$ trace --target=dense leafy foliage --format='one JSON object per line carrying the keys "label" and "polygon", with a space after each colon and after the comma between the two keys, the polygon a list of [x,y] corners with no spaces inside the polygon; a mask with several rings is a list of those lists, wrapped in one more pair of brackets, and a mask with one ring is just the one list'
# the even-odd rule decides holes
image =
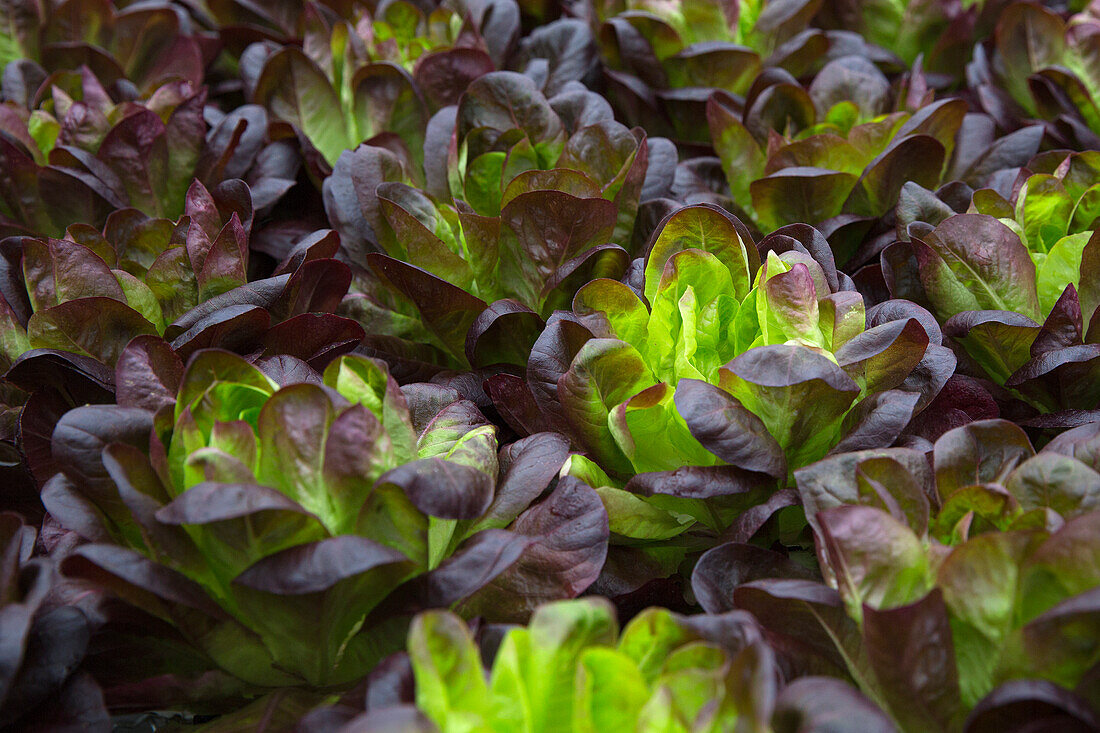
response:
{"label": "dense leafy foliage", "polygon": [[[791,714],[798,703],[776,694],[778,672],[774,658],[750,615],[735,611],[713,616],[687,617],[654,607],[637,615],[619,632],[612,607],[605,602],[577,600],[546,605],[534,614],[528,627],[508,630],[499,644],[487,682],[482,678],[479,652],[468,629],[453,615],[433,611],[418,617],[410,630],[409,653],[416,682],[418,707],[444,732],[473,729],[502,730],[518,725],[524,729],[577,731],[606,730],[722,731],[740,724],[755,730],[770,730],[773,715]],[[860,714],[865,702],[855,691],[819,677],[804,680],[835,696],[832,705],[855,705],[855,717],[863,724],[878,727],[888,724],[883,716]]]}
{"label": "dense leafy foliage", "polygon": [[[386,648],[388,614],[368,614],[412,578],[424,576],[415,587],[407,587],[407,604],[451,605],[468,600],[534,546],[523,530],[540,512],[527,506],[553,476],[565,445],[533,437],[499,459],[495,431],[471,404],[445,389],[405,396],[381,365],[361,357],[340,357],[319,376],[298,382],[305,365],[282,365],[283,386],[239,357],[217,349],[199,352],[185,370],[170,350],[134,343],[118,375],[147,407],[163,402],[156,415],[121,398],[119,406],[88,406],[66,413],[53,433],[53,453],[62,470],[42,487],[46,508],[92,542],[77,548],[65,562],[69,575],[112,578],[122,594],[150,596],[144,609],[172,623],[217,665],[254,687],[302,683],[325,687],[360,678]],[[601,553],[600,504],[589,488],[561,484],[544,502],[560,523],[595,513],[593,530],[577,537],[597,565]],[[465,567],[495,557],[474,582],[460,576]],[[549,592],[565,578],[546,573],[540,579]],[[141,384],[151,366],[159,380]],[[576,567],[567,582],[583,584]],[[497,601],[507,597],[505,586],[495,593]],[[88,434],[101,450],[88,449]],[[182,607],[180,594],[195,596]],[[517,532],[501,530],[515,521]],[[514,490],[517,474],[526,481]],[[141,389],[156,386],[159,396]]]}
{"label": "dense leafy foliage", "polygon": [[949,335],[955,337],[989,378],[1011,390],[1040,412],[1095,408],[1100,404],[1093,373],[1097,333],[1092,327],[1099,306],[1096,269],[1100,256],[1100,239],[1096,235],[1096,153],[1088,153],[1040,156],[1029,164],[1039,170],[1024,178],[1011,203],[991,188],[975,191],[971,213],[950,215],[932,228],[926,220],[908,227],[914,264],[924,294]]}
{"label": "dense leafy foliage", "polygon": [[18,730],[399,731],[888,731],[957,733],[1100,729],[1100,2],[1010,0],[5,0],[0,18],[0,728]]}

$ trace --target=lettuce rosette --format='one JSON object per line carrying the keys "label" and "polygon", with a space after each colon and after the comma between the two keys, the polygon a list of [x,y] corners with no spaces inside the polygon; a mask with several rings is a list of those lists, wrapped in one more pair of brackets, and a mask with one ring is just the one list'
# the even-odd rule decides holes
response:
{"label": "lettuce rosette", "polygon": [[342,309],[365,326],[381,356],[443,367],[481,367],[503,363],[523,366],[546,317],[555,309],[567,307],[578,287],[596,277],[620,277],[629,263],[635,219],[649,160],[646,135],[615,122],[605,101],[588,91],[574,90],[546,98],[528,76],[512,72],[493,72],[474,81],[460,98],[429,162],[427,187],[415,187],[397,155],[368,145],[342,155],[324,186],[327,213],[341,235],[346,259],[357,268],[358,277]]}
{"label": "lettuce rosette", "polygon": [[49,73],[33,65],[22,69],[24,76],[8,73],[0,84],[0,162],[7,174],[0,184],[0,234],[63,237],[68,226],[80,224],[102,228],[112,213],[133,207],[149,217],[174,220],[184,214],[189,189],[195,178],[212,191],[229,179],[242,179],[250,186],[255,211],[265,215],[294,186],[300,164],[298,152],[285,141],[273,140],[268,135],[268,115],[259,105],[244,105],[226,113],[208,103],[208,90],[190,81],[166,80],[143,94],[130,87],[109,86],[88,65]]}
{"label": "lettuce rosette", "polygon": [[[455,104],[471,81],[500,67],[518,29],[515,6],[505,2],[495,4],[498,16],[479,18],[475,12],[445,4],[428,7],[400,0],[375,7],[357,3],[348,4],[342,14],[312,5],[301,17],[301,26],[290,33],[303,39],[301,46],[288,40],[281,46],[269,40],[250,45],[241,56],[242,72],[251,101],[266,107],[275,120],[291,128],[311,150],[311,169],[319,180],[329,173],[343,152],[367,141],[397,150],[419,180],[425,161],[425,138],[430,118],[440,109]],[[480,35],[480,19],[493,31],[489,42]]]}
{"label": "lettuce rosette", "polygon": [[354,721],[366,728],[391,720],[405,723],[401,730],[452,733],[469,730],[557,730],[570,732],[611,730],[719,732],[738,728],[786,733],[825,723],[840,710],[862,731],[889,731],[889,719],[853,688],[837,678],[805,677],[780,691],[781,666],[750,615],[740,611],[711,615],[684,616],[661,608],[647,608],[619,629],[614,608],[601,598],[551,603],[538,609],[527,626],[506,630],[493,657],[484,664],[473,633],[460,619],[446,612],[428,612],[418,617],[410,630],[408,648],[417,705],[375,710]]}
{"label": "lettuce rosette", "polygon": [[43,501],[56,521],[86,540],[63,560],[66,576],[132,605],[152,619],[142,631],[123,624],[114,637],[121,648],[143,643],[162,650],[129,669],[108,668],[108,697],[157,683],[158,675],[172,671],[174,693],[200,699],[254,695],[274,687],[303,686],[320,691],[353,683],[402,642],[407,617],[424,608],[459,607],[503,619],[522,618],[536,602],[576,595],[596,576],[606,550],[606,518],[593,490],[575,481],[561,481],[539,501],[565,457],[565,443],[555,436],[534,436],[498,452],[496,428],[453,390],[423,384],[402,391],[379,363],[362,357],[341,356],[320,375],[293,358],[279,357],[259,368],[226,351],[200,351],[185,369],[179,361],[127,359],[119,378],[134,387],[114,405],[83,406],[67,413],[55,428],[51,448],[60,471],[43,487]]}
{"label": "lettuce rosette", "polygon": [[809,226],[784,229],[763,242],[764,263],[741,225],[719,209],[696,205],[671,214],[661,226],[634,284],[598,279],[578,291],[572,312],[554,317],[536,344],[527,370],[529,410],[518,397],[496,402],[501,413],[529,425],[550,424],[570,436],[578,451],[565,470],[598,488],[608,508],[614,534],[632,543],[667,540],[699,525],[705,534],[725,532],[735,520],[745,523],[735,531],[753,533],[784,501],[739,517],[785,486],[791,472],[834,451],[891,444],[945,383],[955,364],[951,352],[929,339],[930,315],[910,305],[884,304],[868,314],[862,298],[833,267],[827,243]]}
{"label": "lettuce rosette", "polygon": [[1062,13],[1038,3],[1014,2],[998,15],[990,51],[976,47],[973,59],[967,66],[967,80],[985,110],[1005,129],[1013,129],[1024,119],[1047,120],[1047,134],[1056,142],[1079,149],[1095,148],[1100,139],[1100,72],[1095,59],[1100,49],[1100,14],[1094,4],[1077,3],[1074,14]]}
{"label": "lettuce rosette", "polygon": [[594,3],[594,21],[599,23],[598,41],[609,97],[622,118],[643,126],[653,134],[665,135],[687,143],[705,144],[710,141],[703,116],[707,99],[716,89],[744,98],[765,67],[779,68],[795,76],[805,76],[825,54],[830,44],[823,30],[807,27],[821,5],[820,0],[801,0],[779,4],[753,0],[719,3],[708,0],[682,0],[672,3],[643,0],[601,0]]}
{"label": "lettuce rosette", "polygon": [[965,720],[994,719],[1016,706],[1049,706],[1065,725],[1094,719],[1088,707],[1095,704],[1100,614],[1100,531],[1100,466],[1096,423],[1063,433],[1037,453],[1021,428],[1003,420],[985,420],[946,432],[934,445],[931,465],[923,453],[903,448],[835,455],[796,472],[799,491],[815,533],[823,584],[775,552],[744,545],[719,547],[697,565],[693,581],[707,610],[719,613],[732,605],[755,614],[783,648],[797,649],[849,676],[905,729],[961,729]]}
{"label": "lettuce rosette", "polygon": [[914,269],[925,297],[947,334],[957,340],[972,360],[971,372],[1009,389],[1011,397],[1023,401],[1038,422],[1052,427],[1081,425],[1082,415],[1100,407],[1100,393],[1095,375],[1100,366],[1096,311],[1100,303],[1097,287],[1100,262],[1100,239],[1097,235],[1097,156],[1092,152],[1068,155],[1046,153],[1031,164],[1039,169],[1027,177],[1011,202],[992,189],[975,191],[970,213],[948,216],[934,227],[924,222],[909,225],[910,243],[894,246],[908,254],[908,262],[888,252],[886,259],[898,264],[896,282]]}

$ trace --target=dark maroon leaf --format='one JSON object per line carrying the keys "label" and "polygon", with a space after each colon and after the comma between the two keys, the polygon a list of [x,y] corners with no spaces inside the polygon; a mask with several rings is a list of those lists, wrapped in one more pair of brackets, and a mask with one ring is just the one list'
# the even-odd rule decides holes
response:
{"label": "dark maroon leaf", "polygon": [[849,101],[855,103],[863,115],[870,117],[885,112],[889,93],[889,83],[886,78],[870,60],[861,56],[847,55],[830,62],[816,75],[808,91],[821,116],[838,101]]}
{"label": "dark maroon leaf", "polygon": [[501,475],[492,504],[486,512],[483,521],[508,524],[543,493],[560,471],[569,454],[569,441],[558,433],[545,432],[529,436],[501,449],[500,454]]}
{"label": "dark maroon leaf", "polygon": [[346,293],[352,277],[350,268],[345,264],[333,259],[307,260],[293,272],[279,297],[269,306],[274,320],[282,320],[304,313],[333,313]]}
{"label": "dark maroon leaf", "polygon": [[293,317],[271,328],[263,337],[264,354],[269,356],[282,355],[295,357],[304,361],[317,371],[323,371],[327,364],[339,356],[351,352],[362,340],[365,335],[363,328],[355,321],[328,313],[304,313]]}
{"label": "dark maroon leaf", "polygon": [[280,595],[300,595],[325,591],[340,581],[385,566],[401,566],[411,563],[402,553],[366,538],[354,535],[342,535],[290,548],[266,557],[254,564],[234,579],[233,583],[255,590]]}
{"label": "dark maroon leaf", "polygon": [[156,336],[143,335],[133,339],[121,353],[115,368],[116,401],[120,406],[141,408],[154,413],[163,406],[174,404],[183,374],[183,362],[167,342]]}
{"label": "dark maroon leaf", "polygon": [[800,497],[795,489],[783,489],[774,493],[765,501],[755,505],[739,513],[730,526],[722,532],[721,539],[725,541],[740,542],[749,542],[756,534],[778,511],[787,507],[798,506],[800,502]]}
{"label": "dark maroon leaf", "polygon": [[743,406],[736,398],[715,386],[701,380],[683,379],[678,382],[674,398],[677,409],[686,422],[691,434],[708,450],[722,460],[740,468],[765,473],[778,478],[785,477],[787,472],[784,452],[758,417]]}
{"label": "dark maroon leaf", "polygon": [[231,484],[211,482],[203,482],[193,486],[156,512],[156,520],[171,525],[193,524],[198,525],[238,518],[262,511],[273,510],[306,513],[302,507],[279,491],[255,484]]}
{"label": "dark maroon leaf", "polygon": [[196,325],[223,309],[230,307],[253,306],[263,309],[271,308],[282,293],[291,275],[282,275],[252,282],[212,298],[200,304],[183,315],[167,328],[164,335],[166,339],[175,340],[182,334],[193,329]]}
{"label": "dark maroon leaf", "polygon": [[161,602],[177,604],[200,611],[216,619],[226,618],[224,612],[214,603],[200,586],[165,565],[157,563],[125,547],[102,544],[86,544],[75,549],[62,563],[62,570],[66,576],[89,579],[118,593],[128,600],[140,604],[144,599],[154,604]]}
{"label": "dark maroon leaf", "polygon": [[963,172],[957,169],[951,175],[961,179],[976,187],[986,185],[987,178],[998,171],[1015,168],[1023,165],[1037,153],[1044,135],[1043,125],[1030,125],[999,137],[987,144]]}
{"label": "dark maroon leaf", "polygon": [[322,375],[304,361],[295,357],[287,355],[277,355],[269,357],[262,357],[255,362],[256,366],[267,376],[281,386],[300,383],[323,384]]}
{"label": "dark maroon leaf", "polygon": [[701,499],[747,493],[775,482],[765,474],[752,472],[733,466],[685,466],[669,471],[640,473],[631,478],[627,483],[625,490],[644,496],[666,495],[680,498]]}
{"label": "dark maroon leaf", "polygon": [[958,682],[958,674],[948,612],[940,589],[935,589],[923,599],[907,606],[879,611],[864,605],[863,614],[863,635],[869,659],[885,698],[895,716],[904,726],[918,728],[932,726],[948,729],[962,710]]}
{"label": "dark maroon leaf", "polygon": [[464,354],[467,335],[476,318],[487,306],[482,300],[454,286],[424,270],[384,255],[375,253],[367,256],[367,261],[378,275],[392,284],[394,288],[407,297],[415,304],[426,326],[442,340],[455,355]]}
{"label": "dark maroon leaf", "polygon": [[1037,357],[1046,352],[1081,344],[1083,332],[1082,312],[1076,289],[1071,282],[1059,298],[1030,346],[1031,357]]}
{"label": "dark maroon leaf", "polygon": [[493,405],[507,425],[520,436],[531,435],[549,429],[548,421],[539,409],[525,379],[508,373],[499,373],[488,378],[483,386]]}
{"label": "dark maroon leaf", "polygon": [[830,450],[830,454],[869,449],[888,447],[894,443],[908,425],[914,413],[921,395],[915,392],[893,389],[874,394],[859,402],[853,410],[846,415],[843,424],[844,436],[839,443]]}
{"label": "dark maroon leaf", "polygon": [[585,327],[574,320],[555,314],[548,319],[546,328],[533,346],[527,368],[528,385],[536,403],[556,429],[567,424],[558,396],[558,381],[569,369],[573,359],[586,341],[593,338],[593,334]]}
{"label": "dark maroon leaf", "polygon": [[1100,425],[1100,421],[1093,421],[1088,424],[1073,428],[1062,433],[1053,439],[1042,449],[1041,453],[1056,453],[1076,458],[1095,469],[1100,469]]}
{"label": "dark maroon leaf", "polygon": [[[433,419],[448,406],[461,401],[462,397],[456,389],[443,385],[421,382],[401,387],[401,392],[409,410],[410,417],[414,428],[418,435],[422,435]],[[464,409],[468,410],[470,420],[477,420],[474,415],[476,408],[472,405],[462,405]]]}
{"label": "dark maroon leaf", "polygon": [[208,183],[225,178],[243,178],[262,149],[267,130],[268,118],[265,109],[258,105],[246,104],[226,114],[206,135],[206,142],[196,170],[198,177]]}
{"label": "dark maroon leaf", "polygon": [[70,394],[76,399],[89,402],[109,401],[114,389],[114,376],[107,366],[95,359],[71,352],[48,349],[34,349],[19,356],[5,375],[3,379],[28,392],[33,392],[43,388],[51,388]]}
{"label": "dark maroon leaf", "polygon": [[[810,255],[822,268],[831,292],[839,291],[840,286],[832,249],[826,239],[819,230],[807,224],[795,223],[781,227],[759,241],[759,250],[764,258],[770,250],[782,254],[788,251],[797,251]],[[742,234],[742,239],[747,242],[751,239]]]}
{"label": "dark maroon leaf", "polygon": [[489,55],[479,49],[458,47],[425,55],[418,60],[413,71],[413,77],[428,100],[436,109],[458,103],[462,94],[473,80],[496,69]]}
{"label": "dark maroon leaf", "polygon": [[[385,149],[361,144],[356,149],[343,152],[337,161],[330,176],[324,180],[323,191],[325,211],[333,227],[340,235],[343,258],[359,266],[365,263],[367,254],[380,248],[379,238],[385,225],[378,198],[375,193],[376,186],[387,181],[404,181],[400,159]],[[441,164],[444,168],[443,179],[445,187],[447,150],[444,146],[436,155],[427,155],[425,161],[427,169]],[[452,119],[450,125],[445,127],[448,143],[454,128]],[[433,131],[430,123],[427,134],[429,142]]]}
{"label": "dark maroon leaf", "polygon": [[975,484],[990,483],[1001,483],[1021,463],[1036,454],[1026,434],[1017,426],[1006,420],[981,420],[945,433],[935,444],[934,459],[936,482],[941,496],[948,496],[957,489]]}
{"label": "dark maroon leaf", "polygon": [[170,344],[182,360],[186,361],[192,354],[201,349],[218,348],[230,351],[241,351],[246,353],[258,345],[271,322],[270,313],[257,305],[231,305],[210,313],[174,339]]}
{"label": "dark maroon leaf", "polygon": [[294,272],[306,262],[322,259],[334,258],[339,250],[340,244],[340,237],[335,231],[328,229],[316,231],[296,242],[277,267],[273,274],[277,275]]}
{"label": "dark maroon leaf", "polygon": [[544,190],[521,193],[506,204],[501,213],[501,219],[514,233],[516,246],[502,247],[500,270],[501,277],[518,279],[515,285],[543,297],[550,291],[548,287],[563,266],[592,247],[607,244],[611,239],[617,217],[617,209],[614,203],[601,198],[581,198],[559,191]]}
{"label": "dark maroon leaf", "polygon": [[918,320],[912,318],[905,320],[897,320],[873,327],[857,335],[844,344],[835,354],[837,361],[846,372],[855,379],[863,379],[869,392],[877,392],[895,388],[904,380],[923,357],[929,342],[929,336]]}
{"label": "dark maroon leaf", "polygon": [[26,733],[107,733],[112,730],[112,721],[105,704],[103,694],[93,677],[86,672],[78,672],[69,679],[62,688],[37,710],[32,715],[33,720],[27,720]]}
{"label": "dark maroon leaf", "polygon": [[[977,302],[978,308],[1012,311],[1031,318],[1040,317],[1035,286],[1035,266],[1017,234],[994,217],[981,214],[960,214],[947,219],[925,238],[928,247],[917,247],[918,258],[930,254],[925,249],[934,250],[934,256],[921,263],[921,278],[931,297],[952,298],[950,281],[954,280],[956,289],[960,283],[970,292],[969,300]],[[944,279],[942,267],[951,272]],[[951,313],[957,312],[962,308],[953,308]],[[977,310],[971,305],[968,310]]]}
{"label": "dark maroon leaf", "polygon": [[435,733],[439,730],[432,721],[413,705],[401,705],[367,712],[360,715],[350,721],[340,729],[342,733]]}
{"label": "dark maroon leaf", "polygon": [[919,413],[932,402],[955,372],[958,364],[958,357],[950,348],[931,342],[926,348],[923,357],[897,388],[918,395],[918,399],[913,413]]}
{"label": "dark maroon leaf", "polygon": [[1061,430],[1083,426],[1100,420],[1100,410],[1078,410],[1070,409],[1036,416],[1020,420],[1019,425],[1027,427],[1033,427],[1046,430]]}
{"label": "dark maroon leaf", "polygon": [[1033,730],[1060,731],[1067,733],[1086,733],[1100,729],[1100,716],[1081,698],[1048,680],[1036,679],[1017,679],[1006,682],[995,689],[978,702],[968,717],[964,729],[966,733],[1022,733]]}
{"label": "dark maroon leaf", "polygon": [[781,692],[776,702],[771,724],[776,733],[808,733],[812,731],[847,730],[858,730],[864,733],[891,733],[896,730],[896,725],[890,717],[855,688],[839,679],[828,677],[804,677],[793,681]]}
{"label": "dark maroon leaf", "polygon": [[492,619],[513,621],[525,618],[539,604],[549,601],[577,597],[597,579],[606,557],[609,534],[607,514],[596,492],[585,484],[567,476],[544,501],[522,514],[510,528],[514,533],[529,536],[534,542],[524,550],[520,559],[465,603],[461,608]]}
{"label": "dark maroon leaf", "polygon": [[792,561],[780,553],[753,545],[735,542],[729,542],[705,552],[692,571],[691,586],[697,600],[707,613],[719,613],[734,609],[733,594],[737,586],[757,580],[783,578],[813,580],[815,575],[811,570]]}
{"label": "dark maroon leaf", "polygon": [[527,364],[532,346],[542,332],[545,324],[538,314],[515,300],[505,299],[492,303],[480,313],[471,325],[465,339],[465,354],[470,364],[475,368],[497,364],[514,364],[524,368]]}
{"label": "dark maroon leaf", "polygon": [[378,484],[391,483],[401,488],[417,508],[426,514],[445,519],[474,519],[485,513],[493,499],[493,479],[478,469],[434,457],[417,460],[397,467],[379,477]]}
{"label": "dark maroon leaf", "polygon": [[9,714],[34,710],[58,690],[83,659],[91,633],[87,619],[81,611],[71,606],[62,606],[37,616],[28,635],[22,664],[14,678],[0,709],[0,724],[10,723]]}
{"label": "dark maroon leaf", "polygon": [[787,653],[793,654],[800,663],[821,669],[832,669],[836,675],[850,672],[844,657],[857,650],[861,644],[859,628],[847,614],[839,594],[828,586],[814,581],[797,579],[764,579],[743,584],[733,590],[733,601],[736,607],[752,613],[766,629],[769,638]]}
{"label": "dark maroon leaf", "polygon": [[152,414],[142,409],[117,407],[102,405],[91,405],[76,408],[65,414],[57,424],[52,437],[52,454],[65,474],[96,502],[117,500],[117,491],[103,464],[102,450],[111,443],[125,443],[147,450],[153,425]]}
{"label": "dark maroon leaf", "polygon": [[908,180],[926,187],[934,187],[939,182],[946,152],[943,143],[930,135],[918,134],[899,139],[867,166],[844,206],[845,212],[866,216],[881,216],[896,205],[901,188]]}
{"label": "dark maroon leaf", "polygon": [[407,603],[402,609],[402,613],[414,613],[424,609],[449,607],[463,601],[482,589],[519,560],[526,549],[536,542],[536,538],[499,529],[488,529],[476,534],[468,540],[451,556],[430,572],[413,580],[401,592]]}
{"label": "dark maroon leaf", "polygon": [[98,508],[78,491],[73,483],[62,474],[56,474],[46,481],[41,491],[41,500],[49,514],[61,527],[76,533],[81,537],[92,542],[109,542],[113,540],[108,520]]}
{"label": "dark maroon leaf", "polygon": [[407,653],[403,651],[392,654],[381,661],[368,676],[365,697],[367,710],[376,710],[402,704],[411,704],[415,699],[415,682],[411,661]]}
{"label": "dark maroon leaf", "polygon": [[129,204],[148,214],[173,218],[179,214],[181,201],[171,201],[166,186],[174,172],[169,169],[169,156],[165,125],[157,114],[145,107],[126,117],[109,132],[99,147],[97,158],[109,167],[120,180],[125,190]]}

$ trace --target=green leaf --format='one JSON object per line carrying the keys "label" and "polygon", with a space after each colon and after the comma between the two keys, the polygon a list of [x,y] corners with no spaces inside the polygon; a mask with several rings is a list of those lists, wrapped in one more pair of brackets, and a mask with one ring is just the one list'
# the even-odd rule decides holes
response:
{"label": "green leaf", "polygon": [[597,490],[602,487],[620,487],[621,483],[610,478],[598,465],[584,455],[572,454],[563,465],[560,472],[560,476],[572,476],[579,479]]}
{"label": "green leaf", "polygon": [[334,164],[344,150],[354,147],[358,140],[353,139],[347,125],[340,100],[328,79],[317,65],[297,47],[287,46],[278,51],[268,59],[257,81],[253,97],[256,102],[267,107],[275,117],[293,125],[303,133],[330,164]]}
{"label": "green leaf", "polygon": [[500,216],[503,171],[506,154],[500,151],[491,151],[476,158],[468,163],[464,181],[464,198],[478,214],[485,216]]}
{"label": "green leaf", "polygon": [[1080,284],[1082,256],[1085,248],[1094,232],[1088,231],[1063,237],[1054,244],[1038,269],[1036,284],[1041,312],[1048,315],[1067,286],[1072,283],[1076,289]]}
{"label": "green leaf", "polygon": [[681,624],[673,613],[663,608],[652,607],[644,610],[632,619],[623,630],[618,646],[619,651],[633,660],[649,684],[654,683],[665,669],[670,654],[677,648],[686,643],[698,639],[697,635]]}
{"label": "green leaf", "polygon": [[628,475],[634,472],[630,461],[617,443],[609,426],[611,411],[631,397],[656,383],[642,357],[634,347],[616,339],[591,339],[582,346],[568,370],[559,380],[559,393],[562,409],[584,447],[602,466],[611,471]]}
{"label": "green leaf", "polygon": [[[501,645],[490,682],[497,710],[496,719],[501,723],[522,723],[510,730],[568,731],[573,720],[577,669],[582,653],[588,648],[598,645],[613,647],[617,636],[617,626],[613,607],[604,598],[593,598],[582,601],[565,601],[544,605],[535,612],[528,627],[510,631]],[[522,711],[515,710],[516,703],[522,703]]]}
{"label": "green leaf", "polygon": [[60,123],[51,116],[39,110],[35,110],[31,114],[28,121],[28,131],[44,157],[48,155],[55,145],[61,129]]}
{"label": "green leaf", "polygon": [[981,535],[954,549],[937,570],[937,586],[941,588],[951,615],[952,634],[959,671],[960,688],[964,704],[970,708],[993,688],[1001,651],[1014,625],[1016,588],[1020,565],[1030,540],[1024,533],[992,533]]}
{"label": "green leaf", "polygon": [[1071,597],[1100,586],[1100,513],[1093,512],[1068,521],[1031,554],[1024,564],[1017,592],[1017,625],[1028,623],[1057,604]]}
{"label": "green leaf", "polygon": [[732,288],[728,271],[715,256],[702,250],[692,249],[676,253],[665,264],[659,285],[652,301],[652,313],[647,328],[646,358],[657,377],[674,384],[681,378],[695,378],[713,382],[719,368],[735,355],[727,334],[736,316],[736,302],[728,295]]}
{"label": "green leaf", "polygon": [[7,368],[19,356],[32,348],[26,332],[5,298],[0,297],[0,352],[5,360],[4,367]]}
{"label": "green leaf", "polygon": [[599,733],[603,731],[620,730],[636,730],[639,714],[650,695],[646,682],[630,658],[613,649],[593,648],[585,651],[579,661],[577,676],[577,691],[571,730],[580,733]]}
{"label": "green leaf", "polygon": [[353,404],[361,404],[369,410],[380,420],[392,443],[395,462],[402,463],[410,461],[417,457],[417,436],[410,419],[407,406],[398,386],[381,363],[362,356],[350,355],[341,357],[326,367],[323,377],[324,384],[333,388]]}
{"label": "green leaf", "polygon": [[843,506],[820,513],[817,518],[821,526],[822,554],[836,578],[836,583],[850,616],[858,620],[862,619],[862,608],[865,603],[878,611],[904,606],[920,599],[931,589],[933,577],[924,546],[910,528],[884,511],[866,506]]}
{"label": "green leaf", "polygon": [[444,731],[471,730],[483,725],[489,710],[489,690],[482,672],[480,655],[467,627],[457,616],[448,612],[434,611],[421,614],[415,618],[410,629],[408,647],[416,683],[416,705],[424,712]]}
{"label": "green leaf", "polygon": [[28,339],[34,348],[51,348],[92,357],[112,368],[125,347],[134,337],[145,334],[157,335],[157,328],[139,313],[118,300],[102,297],[87,297],[64,302],[31,315],[27,328]]}
{"label": "green leaf", "polygon": [[751,215],[755,214],[754,197],[750,190],[751,183],[763,176],[767,159],[765,154],[751,134],[738,118],[739,114],[725,106],[712,96],[707,102],[707,118],[714,147],[719,156],[730,187],[731,196],[741,210]]}
{"label": "green leaf", "polygon": [[332,532],[341,522],[341,517],[326,486],[322,472],[325,441],[335,416],[331,400],[319,386],[308,384],[295,384],[280,389],[265,402],[258,417],[258,431],[260,443],[259,462],[257,477],[263,484],[277,488],[317,516]]}
{"label": "green leaf", "polygon": [[597,314],[606,320],[614,335],[640,351],[645,348],[650,313],[636,293],[621,282],[607,279],[597,279],[583,286],[574,297],[573,312],[580,316]]}
{"label": "green leaf", "polygon": [[644,498],[620,489],[604,486],[596,489],[607,512],[611,532],[626,537],[643,540],[665,540],[683,533],[694,525],[695,519],[689,515],[677,514],[657,507],[651,504]]}
{"label": "green leaf", "polygon": [[713,465],[718,461],[692,434],[676,407],[674,399],[675,391],[665,383],[660,383],[639,393],[614,409],[610,415],[609,426],[616,442],[630,460],[636,472],[675,470],[683,466]]}
{"label": "green leaf", "polygon": [[754,269],[746,243],[742,241],[733,222],[727,214],[713,207],[702,205],[680,208],[666,220],[647,257],[644,274],[645,284],[645,297],[650,303],[654,303],[659,288],[664,279],[668,262],[678,253],[691,249],[697,249],[710,254],[729,271],[730,287],[726,291],[738,301],[743,300],[751,288]]}
{"label": "green leaf", "polygon": [[127,304],[142,315],[146,320],[153,324],[159,334],[163,334],[166,326],[159,302],[154,294],[145,283],[139,280],[132,275],[122,270],[114,270],[113,272],[124,293]]}
{"label": "green leaf", "polygon": [[1049,244],[1041,233],[1042,229],[1046,226],[1054,227],[1059,233],[1055,239],[1068,234],[1068,225],[1076,202],[1066,190],[1061,180],[1052,175],[1044,174],[1037,174],[1029,177],[1017,197],[1015,209],[1015,219],[1023,225],[1025,243],[1032,252],[1044,252],[1050,249]]}
{"label": "green leaf", "polygon": [[809,167],[796,167],[783,169],[752,181],[749,187],[753,204],[763,230],[770,231],[791,223],[802,222],[818,224],[840,213],[849,195],[857,183],[857,176],[849,173]]}
{"label": "green leaf", "polygon": [[[1035,268],[1027,250],[1013,231],[993,217],[977,214],[960,214],[947,219],[925,240],[943,260],[960,285],[971,293],[977,307],[963,310],[983,309],[1013,311],[1037,321],[1042,321],[1036,289]],[[937,281],[926,279],[924,263],[921,263],[921,278],[933,302],[940,306],[940,289]],[[944,315],[953,315],[955,311]]]}

